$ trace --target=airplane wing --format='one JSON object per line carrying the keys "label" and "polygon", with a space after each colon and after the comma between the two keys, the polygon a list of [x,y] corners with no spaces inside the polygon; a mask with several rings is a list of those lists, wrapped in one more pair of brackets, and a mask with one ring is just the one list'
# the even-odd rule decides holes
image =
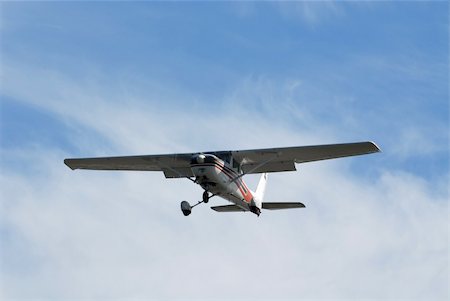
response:
{"label": "airplane wing", "polygon": [[256,173],[290,171],[296,170],[295,163],[302,163],[329,159],[361,155],[379,152],[380,150],[377,145],[372,142],[359,142],[357,143],[336,144],[324,145],[318,145],[294,147],[259,149],[235,151],[231,152],[234,159],[240,162],[242,170],[247,174]]}
{"label": "airplane wing", "polygon": [[194,177],[190,167],[190,161],[194,153],[187,153],[185,154],[148,155],[140,156],[106,157],[69,159],[65,159],[64,163],[73,170],[76,169],[101,170],[124,170],[147,171],[162,171],[167,178]]}
{"label": "airplane wing", "polygon": [[343,157],[360,155],[378,152],[381,151],[373,142],[361,142],[357,143],[339,144],[276,148],[230,151],[223,151],[154,155],[111,157],[65,159],[64,163],[72,169],[107,170],[161,171],[165,174],[166,178],[171,178],[194,177],[190,165],[191,158],[195,155],[202,153],[218,155],[216,156],[221,157],[231,155],[235,161],[239,162],[245,174],[256,173],[288,171],[292,171],[296,170],[295,163],[301,163]]}

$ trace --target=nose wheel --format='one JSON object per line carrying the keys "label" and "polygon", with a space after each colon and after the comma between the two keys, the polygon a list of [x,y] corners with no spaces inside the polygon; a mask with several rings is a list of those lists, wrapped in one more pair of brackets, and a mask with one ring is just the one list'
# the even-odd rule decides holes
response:
{"label": "nose wheel", "polygon": [[182,201],[181,204],[181,211],[182,211],[184,216],[187,216],[191,214],[192,210],[192,206],[186,201]]}
{"label": "nose wheel", "polygon": [[192,209],[196,206],[202,203],[208,203],[210,198],[216,195],[214,194],[210,196],[208,192],[206,191],[205,190],[202,196],[202,201],[200,201],[194,205],[191,206],[187,201],[182,201],[180,205],[183,215],[186,216],[190,215],[192,213]]}

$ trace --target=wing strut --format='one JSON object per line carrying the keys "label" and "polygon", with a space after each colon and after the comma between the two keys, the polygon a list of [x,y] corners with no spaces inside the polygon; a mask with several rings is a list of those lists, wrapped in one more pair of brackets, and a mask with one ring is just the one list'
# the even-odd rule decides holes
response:
{"label": "wing strut", "polygon": [[234,182],[240,178],[247,174],[249,174],[261,167],[272,161],[278,157],[278,152],[274,152],[275,156],[272,157],[265,161],[264,161],[251,169],[249,171],[245,172],[244,172],[236,177],[229,181],[230,184]]}

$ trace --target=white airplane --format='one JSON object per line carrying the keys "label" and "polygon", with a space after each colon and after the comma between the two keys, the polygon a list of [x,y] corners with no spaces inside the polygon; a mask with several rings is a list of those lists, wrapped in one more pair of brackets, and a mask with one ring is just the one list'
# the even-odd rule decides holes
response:
{"label": "white airplane", "polygon": [[[259,216],[262,209],[274,210],[279,209],[304,208],[304,204],[297,202],[263,202],[268,172],[296,171],[295,163],[300,163],[374,153],[381,151],[373,142],[360,142],[355,143],[292,147],[228,151],[220,151],[174,154],[110,157],[65,159],[64,163],[73,170],[77,169],[100,170],[127,170],[150,171],[162,171],[166,178],[186,178],[199,185],[204,189],[202,200],[192,206],[186,201],[181,201],[181,209],[184,215],[188,216],[194,207],[202,203],[207,203],[211,197],[219,196],[234,204],[210,207],[215,211],[222,212],[229,212],[250,211]],[[256,191],[251,191],[242,179],[244,175],[262,173]]]}

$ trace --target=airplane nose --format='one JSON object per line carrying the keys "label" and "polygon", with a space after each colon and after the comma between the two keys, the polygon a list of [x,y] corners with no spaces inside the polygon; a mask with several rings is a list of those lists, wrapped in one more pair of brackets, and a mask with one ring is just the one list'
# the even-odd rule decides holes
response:
{"label": "airplane nose", "polygon": [[204,163],[205,161],[206,156],[204,154],[201,154],[194,156],[192,159],[193,162],[200,164]]}

